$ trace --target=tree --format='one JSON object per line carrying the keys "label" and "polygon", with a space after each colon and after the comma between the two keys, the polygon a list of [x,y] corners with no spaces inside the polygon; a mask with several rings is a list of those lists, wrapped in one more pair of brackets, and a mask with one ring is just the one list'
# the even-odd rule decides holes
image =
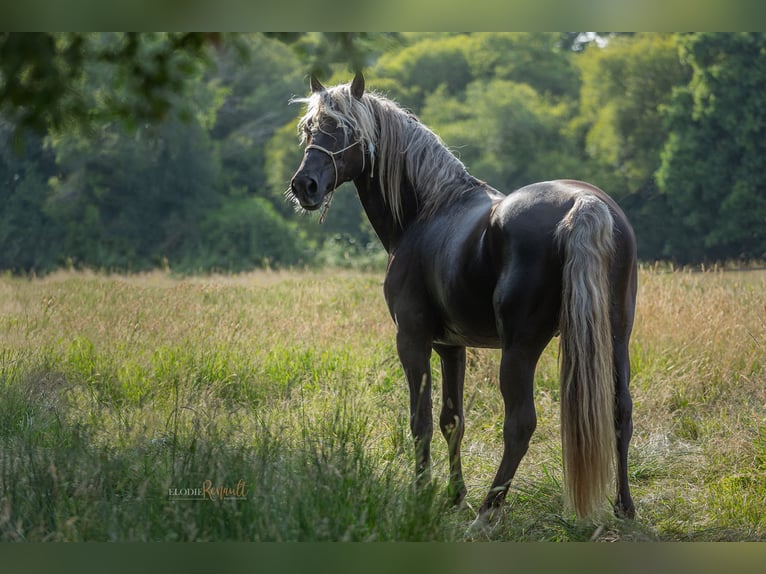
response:
{"label": "tree", "polygon": [[562,39],[560,34],[538,32],[528,33],[494,33],[475,33],[471,36],[472,44],[468,57],[474,77],[487,80],[494,79],[502,79],[530,85],[541,95],[557,98],[567,98],[573,101],[579,97],[580,75],[574,64],[572,54],[561,47]]}
{"label": "tree", "polygon": [[200,222],[206,212],[217,205],[219,200],[216,185],[218,170],[210,142],[199,124],[176,120],[127,132],[118,124],[104,125],[98,134],[89,133],[88,138],[73,132],[50,138],[60,176],[51,181],[51,193],[46,209],[63,231],[62,248],[65,256],[80,264],[105,268],[140,269],[158,265],[164,259],[177,260],[189,246],[200,242]]}
{"label": "tree", "polygon": [[[167,117],[174,102],[177,107],[180,103],[174,96],[183,91],[196,74],[212,63],[211,50],[248,51],[239,44],[247,37],[240,34],[200,33],[22,33],[0,32],[0,114],[11,120],[19,133],[30,130],[42,133],[74,125],[85,126],[118,118],[131,125],[157,121]],[[381,49],[381,45],[398,42],[399,34],[337,32],[339,33],[272,33],[267,35],[294,48],[306,64],[306,72],[327,73],[333,63],[343,62],[356,71],[370,64],[372,55]],[[95,97],[76,88],[90,75],[94,67],[109,68],[112,81]],[[112,97],[112,91],[117,91],[121,97]]]}
{"label": "tree", "polygon": [[0,269],[41,272],[57,265],[57,232],[45,208],[48,192],[47,178],[55,172],[53,156],[43,145],[43,138],[38,135],[27,137],[20,148],[12,145],[13,126],[0,119]]}
{"label": "tree", "polygon": [[206,271],[210,270],[236,272],[264,266],[288,266],[306,262],[311,256],[302,246],[299,240],[300,234],[295,226],[285,221],[276,211],[268,200],[258,197],[241,197],[224,202],[218,208],[204,213],[201,232],[205,240],[181,262],[181,266],[192,271]]}
{"label": "tree", "polygon": [[669,240],[666,253],[682,261],[717,260],[732,258],[762,258],[766,253],[766,173],[763,168],[763,159],[766,155],[766,107],[763,102],[766,91],[766,35],[759,33],[701,33],[682,36],[680,56],[691,66],[693,74],[688,84],[676,92],[667,109],[667,123],[670,135],[662,151],[662,161],[658,173],[658,182],[676,216],[676,232]]}
{"label": "tree", "polygon": [[[118,118],[87,126],[76,125],[67,130],[51,131],[46,142],[55,155],[56,175],[50,179],[46,211],[61,232],[60,248],[64,256],[81,265],[134,270],[158,265],[165,260],[177,261],[183,253],[200,241],[200,223],[206,211],[217,206],[220,200],[218,159],[208,133],[220,104],[214,88],[209,88],[197,74],[194,82],[185,82],[182,90],[169,95],[167,116],[161,121],[141,123],[129,128]],[[104,97],[103,90],[115,77],[111,66],[93,65],[79,81],[84,99],[98,101]],[[124,99],[125,93],[113,88],[106,95],[116,101]]]}
{"label": "tree", "polygon": [[290,98],[306,90],[305,79],[297,59],[291,50],[281,42],[259,35],[241,36],[236,50],[230,46],[223,49],[215,56],[215,66],[204,76],[209,88],[223,93],[220,105],[216,107],[216,117],[209,134],[217,144],[221,162],[223,190],[227,193],[259,194],[277,205],[284,203],[283,186],[273,195],[267,180],[267,161],[265,154],[268,143],[279,128],[295,115],[296,109],[287,105]]}
{"label": "tree", "polygon": [[434,92],[443,85],[450,95],[457,95],[463,91],[473,78],[467,56],[467,47],[471,44],[467,35],[447,35],[420,39],[400,50],[382,55],[375,67],[375,74],[389,79],[378,87],[386,90],[388,95],[413,111],[419,110],[423,105],[427,95]]}
{"label": "tree", "polygon": [[[76,124],[83,125],[102,118],[118,118],[137,123],[161,119],[168,114],[173,96],[181,90],[185,81],[207,57],[207,46],[217,44],[222,37],[218,34],[188,33],[148,34],[23,33],[2,32],[0,36],[0,113],[11,119],[20,130],[31,129],[40,132]],[[77,89],[94,66],[111,68],[111,88],[117,87],[127,98],[114,98],[106,89],[96,98]]]}
{"label": "tree", "polygon": [[654,175],[660,165],[660,153],[668,137],[668,129],[664,123],[663,110],[673,96],[674,90],[689,81],[690,69],[679,59],[675,36],[663,34],[641,34],[634,36],[612,37],[604,48],[590,48],[575,58],[582,72],[582,86],[579,115],[571,126],[590,172],[586,177],[613,195],[627,213],[637,233],[640,256],[644,258],[661,258],[667,255],[665,249],[668,233],[672,232],[672,219],[666,196],[659,193]]}
{"label": "tree", "polygon": [[502,80],[495,80],[486,84],[475,83],[468,94],[476,108],[478,133],[484,135],[482,157],[490,159],[499,170],[497,177],[489,180],[507,192],[536,181],[569,177],[578,177],[577,161],[570,140],[564,130],[572,111],[566,103],[555,103],[540,94],[529,85]]}
{"label": "tree", "polygon": [[591,180],[618,199],[637,230],[640,257],[684,261],[759,256],[764,253],[764,182],[759,163],[764,155],[766,73],[763,34],[591,34],[501,33],[379,34],[369,33],[171,34],[0,33],[0,268],[42,272],[70,258],[85,265],[125,269],[145,268],[165,261],[189,269],[228,269],[368,257],[372,234],[348,185],[337,192],[325,226],[299,224],[283,194],[302,154],[295,130],[299,107],[286,105],[292,96],[306,94],[309,70],[328,83],[348,80],[353,69],[365,67],[370,87],[398,100],[433,128],[476,176],[507,192],[535,180],[569,177]]}
{"label": "tree", "polygon": [[379,54],[399,45],[402,41],[402,35],[396,32],[382,33],[356,32],[324,32],[302,33],[298,32],[278,33],[265,33],[266,36],[279,40],[292,47],[298,57],[305,65],[306,71],[322,78],[332,76],[334,64],[344,64],[349,71],[360,71],[373,65]]}

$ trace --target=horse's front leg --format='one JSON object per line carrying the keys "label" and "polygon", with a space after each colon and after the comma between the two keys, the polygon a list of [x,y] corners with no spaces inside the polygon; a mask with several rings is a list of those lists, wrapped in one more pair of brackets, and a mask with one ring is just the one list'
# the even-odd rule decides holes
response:
{"label": "horse's front leg", "polygon": [[442,433],[448,445],[450,472],[448,491],[450,499],[455,506],[459,505],[464,499],[466,494],[466,487],[463,479],[460,449],[464,431],[463,394],[466,360],[466,354],[465,347],[455,347],[436,344],[433,347],[441,358],[442,376],[442,405],[439,422]]}
{"label": "horse's front leg", "polygon": [[416,475],[420,483],[430,481],[430,449],[433,431],[432,404],[431,394],[432,382],[430,368],[431,342],[424,337],[415,335],[399,330],[396,339],[398,352],[410,390],[410,426],[414,440],[416,460]]}

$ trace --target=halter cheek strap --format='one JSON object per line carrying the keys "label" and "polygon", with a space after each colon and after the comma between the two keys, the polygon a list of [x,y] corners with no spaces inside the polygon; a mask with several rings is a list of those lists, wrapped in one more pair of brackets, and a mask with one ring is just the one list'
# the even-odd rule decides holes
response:
{"label": "halter cheek strap", "polygon": [[[328,193],[327,200],[324,205],[320,217],[320,223],[324,223],[328,211],[336,188],[338,184],[338,173],[335,155],[340,154],[362,142],[358,140],[343,148],[334,152],[315,144],[310,144],[305,148],[306,150],[315,149],[328,155],[332,161],[335,175],[335,180],[332,190]],[[365,165],[365,157],[364,150],[362,150],[362,156],[363,162],[362,171],[364,171]]]}

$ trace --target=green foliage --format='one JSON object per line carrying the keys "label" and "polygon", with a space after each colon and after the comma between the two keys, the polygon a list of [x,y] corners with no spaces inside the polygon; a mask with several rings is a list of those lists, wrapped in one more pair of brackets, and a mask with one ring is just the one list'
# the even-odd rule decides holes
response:
{"label": "green foliage", "polygon": [[588,51],[579,58],[583,74],[581,109],[582,117],[592,123],[593,127],[586,135],[586,149],[589,156],[619,173],[627,185],[626,193],[636,193],[652,176],[658,164],[658,151],[668,135],[663,129],[660,108],[667,103],[675,87],[688,80],[688,70],[678,58],[675,38],[670,35],[645,34],[634,37],[614,39],[607,49]]}
{"label": "green foliage", "polygon": [[[74,124],[88,124],[93,118],[115,116],[131,121],[153,121],[164,118],[171,109],[175,94],[181,90],[185,78],[205,59],[208,45],[219,41],[219,34],[189,33],[149,34],[127,33],[123,34],[51,33],[0,33],[0,112],[9,115],[20,129],[29,128],[41,132]],[[91,66],[108,67],[115,82],[95,100],[90,92],[79,91],[80,83],[87,81]]]}
{"label": "green foliage", "polygon": [[57,252],[56,245],[57,234],[50,217],[43,209],[49,191],[45,173],[52,169],[53,159],[48,151],[43,148],[42,137],[32,135],[24,140],[22,154],[12,150],[12,127],[0,119],[0,207],[0,268],[18,272],[26,270],[40,271],[56,265]]}
{"label": "green foliage", "polygon": [[[660,165],[660,153],[665,141],[672,136],[665,125],[663,110],[671,99],[675,89],[687,82],[690,76],[688,67],[679,59],[676,36],[671,35],[642,34],[635,36],[613,38],[605,49],[590,49],[578,57],[583,82],[579,114],[572,124],[592,173],[591,178],[616,198],[628,214],[639,239],[639,256],[648,259],[666,257],[665,243],[674,226],[675,214],[670,211],[666,198],[658,192],[655,174]],[[658,227],[666,232],[657,233]]]}
{"label": "green foliage", "polygon": [[766,220],[766,197],[763,192],[766,181],[762,167],[766,132],[766,112],[763,105],[763,95],[766,90],[766,35],[758,33],[702,34],[685,35],[681,39],[681,56],[693,70],[692,79],[686,87],[677,91],[667,110],[668,122],[672,132],[664,146],[658,179],[671,207],[681,215],[677,232],[668,241],[668,252],[682,261],[710,259],[763,257],[766,252],[766,238],[763,231]]}
{"label": "green foliage", "polygon": [[425,38],[399,51],[385,55],[381,58],[376,67],[377,73],[385,77],[394,79],[399,89],[390,95],[404,105],[414,110],[420,109],[427,95],[443,86],[451,94],[461,93],[472,79],[472,75],[466,54],[467,36],[458,35],[432,39]]}
{"label": "green foliage", "polygon": [[465,103],[445,96],[445,91],[438,91],[429,97],[423,111],[424,121],[433,124],[449,145],[476,176],[486,180],[502,191],[507,192],[535,181],[575,175],[576,165],[566,157],[572,155],[568,138],[560,132],[570,108],[564,103],[553,105],[528,85],[496,79],[487,82],[478,80],[466,87]]}
{"label": "green foliage", "polygon": [[528,84],[541,94],[576,101],[579,96],[581,80],[572,53],[560,48],[561,39],[560,34],[535,32],[533,33],[484,33],[472,35],[472,44],[468,57],[474,77],[489,80],[495,78]]}
{"label": "green foliage", "polygon": [[[317,73],[326,84],[349,80],[351,70],[365,68],[369,87],[397,100],[434,129],[475,175],[506,192],[540,179],[571,178],[591,181],[616,198],[636,228],[641,259],[671,259],[682,263],[760,257],[766,252],[762,228],[766,218],[762,171],[764,116],[763,34],[586,34],[572,33],[454,33],[84,34],[0,34],[0,269],[41,274],[63,265],[129,270],[169,265],[180,270],[242,270],[254,266],[307,264],[376,267],[384,257],[349,185],[338,191],[324,227],[313,218],[301,220],[283,195],[303,153],[294,130],[300,107],[287,105],[292,97],[306,95],[308,71]],[[279,239],[266,239],[267,228]]]}
{"label": "green foliage", "polygon": [[51,138],[50,142],[56,153],[60,175],[51,181],[51,193],[45,209],[63,229],[61,252],[76,263],[106,268],[139,269],[157,266],[163,258],[176,259],[186,246],[199,241],[201,216],[218,203],[215,187],[218,169],[209,139],[199,124],[175,121],[139,129],[129,135],[117,125],[105,126],[100,133],[84,137],[76,132]]}
{"label": "green foliage", "polygon": [[266,173],[267,191],[276,208],[282,216],[289,217],[296,212],[292,204],[284,200],[284,195],[289,186],[290,179],[300,164],[303,154],[303,148],[300,144],[296,128],[298,110],[293,110],[296,117],[277,129],[264,150],[265,156],[265,163],[264,168]]}
{"label": "green foliage", "polygon": [[280,127],[294,118],[295,110],[286,105],[291,97],[306,90],[304,79],[289,48],[281,43],[258,35],[241,38],[235,50],[232,46],[220,51],[215,58],[215,66],[207,75],[208,82],[225,93],[220,106],[215,108],[215,122],[209,135],[217,142],[222,171],[223,187],[242,189],[250,193],[266,194],[268,187],[267,172],[268,163],[265,156],[270,147],[269,142]]}
{"label": "green foliage", "polygon": [[188,260],[182,264],[181,268],[188,267],[191,271],[208,270],[235,272],[260,267],[295,265],[306,261],[312,255],[304,252],[300,245],[300,234],[294,224],[288,224],[277,212],[269,201],[258,197],[243,197],[226,201],[218,208],[206,214],[200,232],[204,240],[199,247],[199,252],[193,252]]}
{"label": "green foliage", "polygon": [[302,62],[307,71],[323,78],[330,76],[333,70],[333,63],[344,63],[347,71],[354,72],[362,70],[370,66],[375,60],[378,54],[387,50],[397,47],[401,41],[401,35],[395,32],[381,33],[355,32],[312,32],[307,33],[265,33],[267,37],[275,38],[291,46]]}

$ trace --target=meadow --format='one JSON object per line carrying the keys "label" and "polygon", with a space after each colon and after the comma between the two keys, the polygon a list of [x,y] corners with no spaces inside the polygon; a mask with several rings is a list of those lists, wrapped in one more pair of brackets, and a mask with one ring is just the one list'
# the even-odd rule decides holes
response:
{"label": "meadow", "polygon": [[[63,270],[43,278],[0,277],[0,541],[461,541],[493,477],[501,453],[502,403],[497,382],[498,351],[469,350],[466,386],[466,431],[463,450],[468,506],[456,510],[446,505],[447,455],[443,438],[435,431],[433,482],[416,490],[408,417],[407,388],[395,353],[394,328],[382,299],[382,274],[345,271],[262,271],[232,276],[178,277],[162,272],[125,276]],[[594,520],[578,520],[563,504],[558,412],[557,339],[551,343],[538,365],[535,387],[538,427],[512,486],[497,526],[479,539],[505,541],[766,540],[766,271],[674,271],[664,268],[643,268],[631,354],[635,433],[630,452],[630,474],[638,519],[618,520],[608,510]],[[434,405],[440,408],[439,363],[434,357]]]}

